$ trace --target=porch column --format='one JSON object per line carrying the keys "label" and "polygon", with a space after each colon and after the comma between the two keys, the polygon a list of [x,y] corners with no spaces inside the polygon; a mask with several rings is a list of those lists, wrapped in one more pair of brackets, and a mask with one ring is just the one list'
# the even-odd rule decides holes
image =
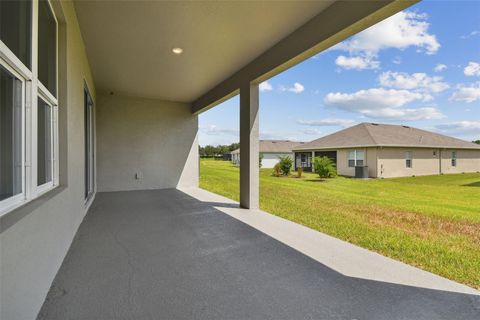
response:
{"label": "porch column", "polygon": [[240,88],[240,205],[242,208],[255,209],[259,208],[259,143],[258,139],[259,135],[259,89],[258,84],[247,83]]}

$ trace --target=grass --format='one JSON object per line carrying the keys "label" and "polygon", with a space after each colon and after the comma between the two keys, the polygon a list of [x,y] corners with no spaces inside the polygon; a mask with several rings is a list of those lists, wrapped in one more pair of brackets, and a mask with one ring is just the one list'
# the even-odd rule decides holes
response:
{"label": "grass", "polygon": [[[265,211],[393,258],[476,288],[480,288],[480,173],[388,179],[357,180],[343,177],[321,181],[316,174],[304,173],[304,178],[280,177],[272,177],[272,169],[260,169],[260,207]],[[225,161],[201,160],[200,186],[205,189],[238,201],[239,197],[239,168]]]}

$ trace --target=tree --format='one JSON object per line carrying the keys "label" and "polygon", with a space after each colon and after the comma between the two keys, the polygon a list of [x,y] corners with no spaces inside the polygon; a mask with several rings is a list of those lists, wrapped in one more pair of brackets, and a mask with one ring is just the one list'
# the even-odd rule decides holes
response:
{"label": "tree", "polygon": [[473,141],[473,143],[480,144],[480,139],[478,140]]}
{"label": "tree", "polygon": [[279,162],[281,171],[284,176],[288,176],[290,173],[291,169],[293,165],[293,159],[289,156],[281,156],[283,157],[279,157]]}
{"label": "tree", "polygon": [[320,177],[321,178],[332,178],[336,176],[337,174],[336,167],[332,160],[325,156],[323,157],[315,157],[314,160],[314,167],[315,171]]}
{"label": "tree", "polygon": [[259,153],[259,168],[263,167],[262,166],[262,162],[263,158],[264,157],[262,153]]}

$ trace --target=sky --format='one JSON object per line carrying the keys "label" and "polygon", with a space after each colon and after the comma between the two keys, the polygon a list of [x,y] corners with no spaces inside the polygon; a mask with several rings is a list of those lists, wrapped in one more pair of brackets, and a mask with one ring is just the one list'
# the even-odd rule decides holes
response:
{"label": "sky", "polygon": [[[260,84],[260,138],[310,141],[362,122],[386,123],[407,125],[452,136],[470,141],[480,139],[480,1],[427,1],[419,3],[367,29],[356,35]],[[237,96],[199,115],[199,145],[230,144],[239,140],[239,100]]]}

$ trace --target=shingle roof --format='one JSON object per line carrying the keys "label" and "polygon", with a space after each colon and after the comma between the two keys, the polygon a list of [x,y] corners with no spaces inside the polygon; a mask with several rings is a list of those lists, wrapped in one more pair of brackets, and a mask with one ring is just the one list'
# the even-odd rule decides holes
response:
{"label": "shingle roof", "polygon": [[[292,152],[293,149],[298,147],[304,144],[304,142],[299,142],[287,140],[260,140],[259,143],[259,152],[266,153],[287,153]],[[232,153],[239,153],[241,149],[237,149],[231,152]]]}
{"label": "shingle roof", "polygon": [[408,147],[439,148],[474,149],[480,149],[480,145],[474,143],[451,137],[427,131],[407,126],[369,123],[361,123],[351,127],[312,141],[295,148],[293,150],[305,150],[328,149],[375,146]]}

